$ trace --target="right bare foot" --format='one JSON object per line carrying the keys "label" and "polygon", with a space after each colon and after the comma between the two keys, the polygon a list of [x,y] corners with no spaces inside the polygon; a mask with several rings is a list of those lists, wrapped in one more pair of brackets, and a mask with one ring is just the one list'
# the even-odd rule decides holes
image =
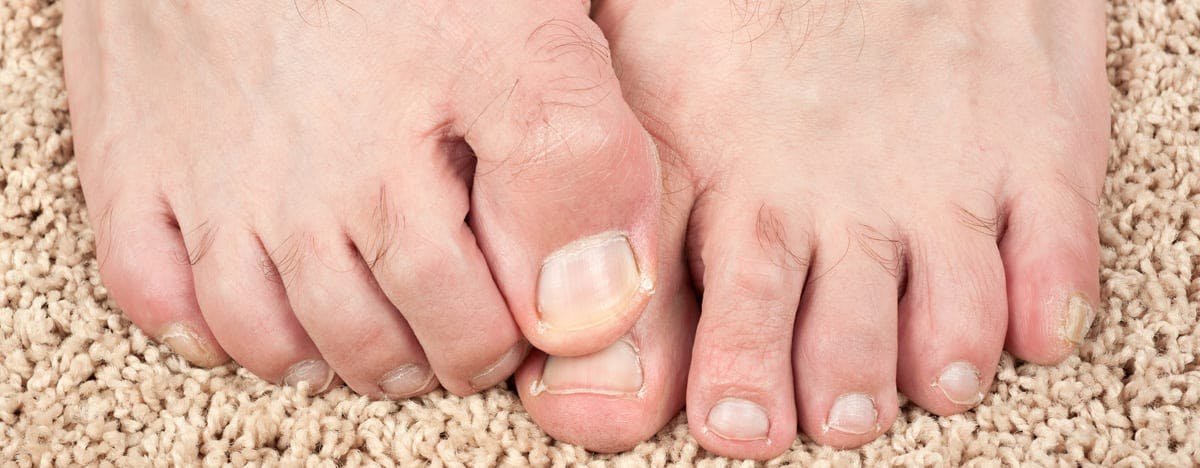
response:
{"label": "right bare foot", "polygon": [[[691,315],[656,308],[687,308],[686,301],[650,301],[662,264],[679,264],[678,240],[659,258],[659,164],[650,140],[622,98],[600,33],[579,1],[478,3],[428,1],[362,3],[350,8],[338,2],[68,2],[63,30],[67,78],[80,175],[95,229],[101,274],[110,292],[136,325],[197,365],[213,366],[232,358],[262,378],[323,391],[340,378],[361,394],[402,399],[442,386],[460,395],[501,383],[520,364],[531,344],[558,355],[579,355],[603,349],[623,337],[646,307],[655,320],[685,323]],[[637,385],[651,395],[680,384],[689,331],[641,348],[641,362],[669,372],[639,374]],[[666,421],[683,399],[675,389],[674,409],[630,416]]]}

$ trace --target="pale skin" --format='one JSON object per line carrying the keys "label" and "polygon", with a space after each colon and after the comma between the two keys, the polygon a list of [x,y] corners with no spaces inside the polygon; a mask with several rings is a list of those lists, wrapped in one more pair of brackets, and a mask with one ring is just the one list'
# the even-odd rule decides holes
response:
{"label": "pale skin", "polygon": [[1108,118],[1103,6],[1099,1],[1037,2],[655,1],[609,0],[591,8],[579,1],[478,3],[432,1],[368,3],[67,3],[63,30],[67,80],[80,176],[94,226],[102,279],[134,324],[198,366],[233,360],[265,379],[321,392],[341,382],[371,398],[408,398],[443,387],[456,394],[472,394],[513,376],[527,411],[550,435],[595,451],[622,451],[650,437],[686,404],[690,431],[707,450],[730,457],[766,459],[786,451],[800,431],[821,444],[852,448],[885,435],[897,414],[898,391],[929,411],[943,416],[969,410],[987,395],[1002,351],[1041,365],[1062,362],[1086,337],[1098,303],[1096,207],[1106,165]]}

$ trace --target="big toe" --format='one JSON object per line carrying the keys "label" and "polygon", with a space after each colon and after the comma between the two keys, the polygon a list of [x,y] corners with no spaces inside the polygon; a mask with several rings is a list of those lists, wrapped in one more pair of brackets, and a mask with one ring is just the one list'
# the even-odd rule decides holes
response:
{"label": "big toe", "polygon": [[471,225],[515,320],[532,345],[554,355],[579,355],[596,352],[615,342],[634,325],[658,285],[658,228],[662,182],[654,145],[622,97],[612,69],[605,40],[580,3],[530,6],[530,14],[507,29],[518,39],[492,79],[497,85],[460,101],[461,133],[477,157],[471,204]]}
{"label": "big toe", "polygon": [[[661,255],[658,262],[659,288],[632,329],[613,343],[595,352],[579,356],[547,356],[539,352],[525,363],[515,377],[523,404],[540,427],[557,439],[577,444],[594,451],[611,452],[629,449],[651,437],[678,413],[684,404],[692,345],[698,314],[696,297],[690,285],[683,256],[684,216],[673,213],[663,218],[659,230],[663,233]],[[673,199],[665,207],[687,207],[685,190],[668,190]],[[676,182],[669,182],[668,187],[677,187]]]}
{"label": "big toe", "polygon": [[628,334],[595,353],[571,357],[536,354],[523,365],[516,375],[516,382],[524,405],[538,425],[555,439],[579,445],[593,451],[610,452],[628,450],[651,437],[683,408],[690,351],[696,316],[696,305],[689,288],[678,286],[674,294],[656,296],[651,302],[650,309]]}

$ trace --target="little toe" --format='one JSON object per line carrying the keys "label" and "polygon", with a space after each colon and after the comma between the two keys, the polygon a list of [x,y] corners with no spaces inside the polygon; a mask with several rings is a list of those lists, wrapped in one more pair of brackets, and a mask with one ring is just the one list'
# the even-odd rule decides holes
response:
{"label": "little toe", "polygon": [[600,351],[625,334],[637,319],[658,287],[657,256],[662,181],[654,144],[623,99],[613,71],[604,37],[587,16],[586,6],[577,2],[535,5],[525,19],[509,28],[522,46],[511,53],[500,87],[460,104],[464,136],[478,158],[472,193],[471,225],[513,315],[527,338],[537,347],[555,355],[578,355]]}
{"label": "little toe", "polygon": [[807,269],[810,250],[794,219],[783,217],[759,202],[742,204],[715,202],[699,203],[692,225],[694,238],[703,240],[695,245],[703,265],[704,300],[693,349],[688,388],[688,417],[693,436],[708,450],[722,456],[765,460],[778,455],[788,448],[796,436],[796,416],[791,353],[794,322]]}
{"label": "little toe", "polygon": [[846,223],[847,229],[833,231],[821,237],[801,303],[795,329],[794,358],[797,408],[800,427],[818,443],[844,448],[860,446],[877,438],[891,425],[898,411],[896,387],[898,264],[900,255],[895,249],[894,235],[883,235],[883,230]]}
{"label": "little toe", "polygon": [[128,202],[110,202],[91,214],[96,233],[97,253],[100,273],[111,296],[137,326],[194,365],[210,368],[228,361],[229,357],[219,345],[203,318],[195,293],[188,253],[179,229],[162,201],[133,199]]}
{"label": "little toe", "polygon": [[931,220],[921,223],[925,230],[910,233],[908,244],[908,272],[905,293],[900,305],[899,354],[897,380],[900,390],[917,404],[935,414],[948,415],[968,410],[980,402],[990,386],[1002,351],[1007,321],[1003,271],[993,233],[977,231],[956,223],[941,223]]}
{"label": "little toe", "polygon": [[1056,180],[1039,182],[1034,180],[1010,202],[1008,225],[1000,246],[1007,282],[1007,290],[1010,315],[1006,348],[1017,357],[1037,364],[1056,364],[1074,353],[1076,348],[1085,342],[1098,312],[1099,284],[1099,245],[1096,208],[1077,191]]}

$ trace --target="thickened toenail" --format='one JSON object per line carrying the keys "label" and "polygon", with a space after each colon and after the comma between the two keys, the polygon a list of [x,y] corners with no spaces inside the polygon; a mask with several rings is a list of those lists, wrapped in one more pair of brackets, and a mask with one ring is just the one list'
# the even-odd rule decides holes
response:
{"label": "thickened toenail", "polygon": [[379,385],[384,394],[389,398],[400,399],[414,396],[429,388],[434,380],[434,375],[427,367],[414,364],[406,364],[384,375]]}
{"label": "thickened toenail", "polygon": [[709,412],[706,423],[706,428],[716,435],[729,440],[745,441],[766,439],[769,431],[769,420],[766,411],[760,406],[752,402],[737,398],[727,398],[718,402]]}
{"label": "thickened toenail", "polygon": [[498,359],[490,365],[468,380],[469,385],[475,390],[483,390],[491,387],[507,378],[525,358],[530,348],[529,343],[523,340],[521,340],[509,349]]}
{"label": "thickened toenail", "polygon": [[632,248],[627,237],[619,233],[610,232],[576,241],[550,255],[542,266],[537,287],[537,306],[542,325],[554,329],[567,330],[588,328],[618,316],[641,289],[651,289],[643,284]]}
{"label": "thickened toenail", "polygon": [[972,365],[966,362],[959,361],[950,364],[942,372],[938,379],[931,385],[939,389],[949,401],[959,405],[975,405],[982,401],[983,397],[980,374]]}
{"label": "thickened toenail", "polygon": [[853,435],[864,434],[878,430],[877,413],[873,400],[868,395],[860,393],[849,393],[839,396],[829,411],[826,424],[824,426],[825,433],[831,430]]}
{"label": "thickened toenail", "polygon": [[176,322],[167,327],[165,332],[160,335],[159,341],[171,348],[173,352],[195,365],[210,367],[220,365],[223,361],[207,342],[187,326]]}
{"label": "thickened toenail", "polygon": [[545,362],[541,379],[534,382],[531,392],[535,395],[545,392],[552,394],[567,394],[586,393],[617,396],[632,396],[639,397],[643,384],[643,374],[637,351],[631,343],[623,339],[596,353],[577,357],[564,357],[548,356]]}
{"label": "thickened toenail", "polygon": [[292,366],[288,371],[283,380],[284,384],[289,386],[298,387],[303,383],[307,383],[309,394],[313,395],[318,394],[327,390],[333,380],[334,374],[332,370],[323,360],[317,359],[313,359],[300,362]]}
{"label": "thickened toenail", "polygon": [[1075,346],[1080,345],[1090,329],[1095,317],[1095,313],[1094,309],[1088,300],[1081,294],[1072,294],[1068,299],[1061,332],[1063,339]]}

